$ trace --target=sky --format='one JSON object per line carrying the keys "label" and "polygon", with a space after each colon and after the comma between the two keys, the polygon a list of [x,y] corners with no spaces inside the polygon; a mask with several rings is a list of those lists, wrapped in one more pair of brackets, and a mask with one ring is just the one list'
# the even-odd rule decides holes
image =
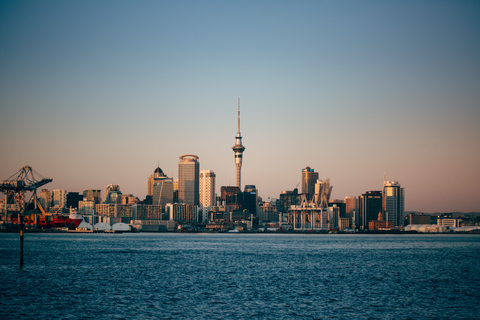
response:
{"label": "sky", "polygon": [[235,184],[234,146],[237,129],[237,107],[239,97],[241,108],[241,132],[246,149],[243,155],[242,184],[255,184],[262,199],[277,198],[282,191],[294,189],[301,180],[301,170],[308,165],[319,173],[320,180],[330,179],[333,199],[360,195],[370,190],[382,190],[384,173],[387,180],[398,181],[405,189],[405,210],[425,212],[480,211],[480,2],[476,1],[233,1],[4,1],[0,1],[0,180],[6,179],[26,165],[53,181],[44,188],[81,192],[85,189],[103,189],[109,184],[119,184],[122,192],[145,199],[148,177],[158,165],[169,177],[178,178],[178,164],[180,155],[193,154],[199,156],[200,168],[215,171],[217,187]]}

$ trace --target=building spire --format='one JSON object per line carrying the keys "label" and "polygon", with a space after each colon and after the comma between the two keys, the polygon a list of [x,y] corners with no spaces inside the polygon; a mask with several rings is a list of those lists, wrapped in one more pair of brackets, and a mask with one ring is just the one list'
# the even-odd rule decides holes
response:
{"label": "building spire", "polygon": [[242,139],[240,131],[240,98],[238,98],[238,129],[236,137],[236,142],[234,146],[232,148],[235,154],[236,179],[236,186],[240,188],[241,188],[241,171],[243,152],[245,148],[242,144]]}
{"label": "building spire", "polygon": [[240,136],[240,98],[238,98],[238,136]]}

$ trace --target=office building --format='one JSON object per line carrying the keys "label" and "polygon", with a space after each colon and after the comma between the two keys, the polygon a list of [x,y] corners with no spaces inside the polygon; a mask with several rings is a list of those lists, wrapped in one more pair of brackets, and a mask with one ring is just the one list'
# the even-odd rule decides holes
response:
{"label": "office building", "polygon": [[302,170],[302,193],[306,195],[308,201],[312,200],[315,192],[315,185],[317,182],[319,174],[309,167],[307,166],[306,168]]}
{"label": "office building", "polygon": [[179,171],[178,202],[191,205],[199,205],[199,167],[198,156],[194,155],[182,155],[180,158],[179,167]]}
{"label": "office building", "polygon": [[65,206],[66,202],[66,200],[67,190],[63,189],[56,189],[52,191],[52,198],[53,198],[52,202],[52,206],[56,207],[57,208],[62,208]]}
{"label": "office building", "polygon": [[148,177],[147,182],[147,196],[153,196],[153,186],[156,181],[157,180],[161,180],[165,178],[166,176],[163,172],[159,167],[157,167],[152,174]]}
{"label": "office building", "polygon": [[368,191],[361,195],[358,202],[359,206],[359,228],[362,230],[368,229],[368,225],[369,221],[378,220],[378,215],[382,210],[382,191]]}
{"label": "office building", "polygon": [[160,180],[160,179],[155,180],[153,187],[153,196],[152,194],[153,201],[153,205],[157,205],[161,207],[163,212],[165,212],[165,205],[173,203],[173,179],[165,176],[165,178]]}
{"label": "office building", "polygon": [[382,210],[383,216],[386,221],[391,221],[396,226],[402,226],[404,223],[404,190],[398,182],[394,181],[384,181],[383,190]]}
{"label": "office building", "polygon": [[234,152],[235,156],[236,178],[236,186],[241,189],[241,172],[243,153],[245,149],[245,148],[242,144],[242,139],[240,131],[240,99],[238,99],[238,129],[236,137],[236,142],[232,149]]}
{"label": "office building", "polygon": [[216,176],[214,172],[210,170],[200,170],[200,204],[205,208],[216,205],[215,182]]}

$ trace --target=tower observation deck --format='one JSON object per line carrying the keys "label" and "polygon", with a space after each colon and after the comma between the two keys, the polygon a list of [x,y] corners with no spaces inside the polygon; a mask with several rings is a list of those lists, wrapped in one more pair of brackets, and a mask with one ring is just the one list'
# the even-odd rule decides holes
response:
{"label": "tower observation deck", "polygon": [[240,97],[238,100],[238,131],[236,137],[236,142],[232,149],[234,152],[235,156],[236,178],[236,186],[240,188],[241,190],[241,175],[242,159],[245,148],[242,144],[242,139],[240,131]]}

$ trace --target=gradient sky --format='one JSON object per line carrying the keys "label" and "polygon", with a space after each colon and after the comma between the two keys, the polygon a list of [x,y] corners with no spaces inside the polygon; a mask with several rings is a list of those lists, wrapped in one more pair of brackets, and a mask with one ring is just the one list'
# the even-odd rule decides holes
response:
{"label": "gradient sky", "polygon": [[388,180],[399,181],[406,191],[406,209],[427,212],[480,211],[480,1],[85,1],[3,1],[0,5],[0,180],[7,179],[25,164],[54,181],[44,187],[80,192],[86,189],[102,189],[109,184],[119,184],[123,193],[131,193],[143,200],[147,190],[147,178],[159,164],[168,176],[178,177],[178,160],[183,153],[199,155],[200,168],[214,170],[217,175],[217,187],[235,184],[234,146],[237,127],[237,99],[241,98],[241,131],[245,148],[241,183],[256,185],[263,199],[278,198],[281,190],[292,190],[301,181],[301,170],[308,165],[317,171],[321,179],[330,178],[333,187],[332,198],[358,196],[368,190],[381,190],[384,171]]}

